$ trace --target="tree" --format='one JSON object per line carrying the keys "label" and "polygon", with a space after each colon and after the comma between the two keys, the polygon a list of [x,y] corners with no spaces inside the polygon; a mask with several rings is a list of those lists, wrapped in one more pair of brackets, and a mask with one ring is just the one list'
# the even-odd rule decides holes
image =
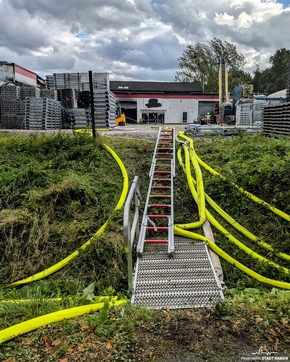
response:
{"label": "tree", "polygon": [[287,88],[287,69],[290,64],[290,51],[284,48],[277,50],[275,54],[271,56],[269,60],[270,66],[261,72],[258,66],[255,71],[253,81],[255,92],[270,94],[281,90]]}
{"label": "tree", "polygon": [[251,81],[251,74],[243,72],[243,67],[245,63],[245,57],[237,52],[236,46],[226,41],[222,42],[220,39],[214,38],[207,44],[202,44],[198,42],[194,45],[188,45],[180,58],[178,58],[180,71],[176,72],[175,81],[188,82],[201,82],[206,92],[218,92],[218,74],[220,59],[225,59],[229,69],[228,73],[229,77],[229,90],[243,82]]}

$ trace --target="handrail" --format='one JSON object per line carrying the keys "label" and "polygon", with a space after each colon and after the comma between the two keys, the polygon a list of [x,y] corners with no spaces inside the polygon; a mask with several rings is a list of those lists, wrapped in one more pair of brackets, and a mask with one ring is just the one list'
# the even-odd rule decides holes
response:
{"label": "handrail", "polygon": [[[140,203],[142,198],[140,192],[138,183],[139,177],[135,176],[131,185],[124,208],[123,226],[124,228],[124,239],[125,251],[127,255],[128,273],[128,287],[130,294],[133,289],[133,264],[132,249],[135,239],[138,239],[139,235],[140,228],[139,221],[139,213]],[[135,208],[132,224],[131,221],[131,210],[133,199],[134,200]]]}
{"label": "handrail", "polygon": [[159,127],[155,146],[153,155],[150,169],[149,174],[149,182],[147,198],[146,199],[144,208],[145,212],[143,215],[142,220],[141,230],[139,235],[139,239],[137,245],[137,253],[140,257],[142,255],[144,248],[144,240],[147,226],[148,222],[148,218],[146,214],[147,212],[148,206],[149,204],[150,194],[149,190],[151,190],[153,182],[153,180],[156,164],[156,157],[158,146],[159,141],[161,134],[161,127]]}
{"label": "handrail", "polygon": [[[173,179],[175,175],[175,164],[174,157],[175,159],[174,155],[171,161],[171,189],[170,194],[171,200],[170,205],[171,203],[171,215],[168,219],[168,255],[172,257],[175,249],[174,242],[174,229],[173,231],[174,225],[174,198],[173,183],[174,185]],[[175,143],[174,140],[173,143]]]}

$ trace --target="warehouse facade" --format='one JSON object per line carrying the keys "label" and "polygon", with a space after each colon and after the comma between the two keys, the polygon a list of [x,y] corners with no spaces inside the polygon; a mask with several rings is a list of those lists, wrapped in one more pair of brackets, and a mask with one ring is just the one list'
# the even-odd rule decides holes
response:
{"label": "warehouse facade", "polygon": [[157,82],[133,81],[110,81],[110,87],[126,116],[127,123],[164,123],[168,124],[181,123],[192,123],[199,115],[203,116],[208,112],[212,113],[214,105],[218,102],[218,94],[212,94],[202,93],[202,87],[200,83]]}

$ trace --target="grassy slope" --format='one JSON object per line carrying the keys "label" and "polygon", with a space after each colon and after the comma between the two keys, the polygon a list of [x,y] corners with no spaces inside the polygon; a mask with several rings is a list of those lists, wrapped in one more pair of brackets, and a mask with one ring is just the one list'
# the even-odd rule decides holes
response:
{"label": "grassy slope", "polygon": [[[290,300],[288,292],[272,291],[254,282],[226,263],[223,263],[227,286],[239,286],[240,290],[230,290],[228,302],[213,311],[153,312],[125,307],[117,311],[102,311],[70,321],[43,328],[0,346],[0,359],[10,361],[56,361],[149,360],[173,360],[182,355],[186,360],[217,361],[234,359],[236,355],[258,349],[262,345],[271,350],[289,353],[289,341]],[[59,136],[47,137],[1,138],[1,211],[0,215],[1,249],[5,250],[0,264],[2,283],[22,277],[50,265],[82,244],[103,222],[116,203],[121,188],[120,173],[115,163],[101,146],[101,139],[95,145],[89,139]],[[95,294],[126,291],[126,261],[122,245],[122,213],[116,213],[110,223],[107,233],[68,267],[46,280],[14,290],[0,290],[1,299],[31,297],[39,298],[33,304],[11,308],[1,307],[1,329],[22,320],[62,308],[87,302],[82,288],[95,281]],[[289,165],[290,149],[288,140],[257,137],[226,139],[216,137],[209,142],[203,139],[194,141],[197,153],[207,162],[231,180],[289,213]],[[207,192],[233,216],[261,236],[269,237],[270,242],[289,253],[289,226],[241,198],[228,184],[210,176],[204,176]],[[125,163],[131,180],[135,174],[140,175],[141,194],[146,195],[147,179],[154,143],[149,141],[116,139],[106,138],[105,142],[114,149]],[[195,206],[186,190],[184,177],[178,168],[175,189],[175,212],[176,222],[186,222],[197,217]],[[243,261],[256,268],[261,268],[230,245],[223,237],[216,233],[217,242]],[[41,299],[63,295],[78,295],[78,299],[73,302],[66,300],[56,305]],[[270,274],[276,271],[262,270]]]}
{"label": "grassy slope", "polygon": [[[201,158],[212,167],[226,177],[226,182],[204,171],[205,189],[212,198],[234,218],[260,239],[270,244],[279,251],[290,254],[290,223],[270,212],[264,207],[253,202],[237,191],[230,183],[234,183],[290,215],[290,191],[289,187],[290,181],[290,148],[289,139],[283,138],[276,139],[259,136],[247,137],[243,136],[229,139],[217,138],[212,142],[196,141],[196,149]],[[241,251],[218,232],[215,231],[215,236],[219,245],[237,259],[256,271],[270,278],[290,281],[289,276],[274,268],[258,263]],[[250,278],[244,276],[241,272],[223,262],[226,276],[226,282],[229,287],[238,285],[245,286],[255,286],[260,287],[260,285]],[[257,252],[283,266],[290,268],[290,263],[278,258],[245,238],[221,221],[221,223],[241,241]]]}

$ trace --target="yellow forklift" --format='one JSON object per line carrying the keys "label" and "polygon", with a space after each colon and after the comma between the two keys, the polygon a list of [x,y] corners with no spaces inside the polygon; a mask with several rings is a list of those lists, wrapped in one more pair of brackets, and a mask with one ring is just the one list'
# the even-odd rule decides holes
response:
{"label": "yellow forklift", "polygon": [[122,111],[121,106],[119,102],[116,102],[116,122],[115,120],[116,126],[125,126],[126,124],[126,117],[124,113],[122,113]]}

